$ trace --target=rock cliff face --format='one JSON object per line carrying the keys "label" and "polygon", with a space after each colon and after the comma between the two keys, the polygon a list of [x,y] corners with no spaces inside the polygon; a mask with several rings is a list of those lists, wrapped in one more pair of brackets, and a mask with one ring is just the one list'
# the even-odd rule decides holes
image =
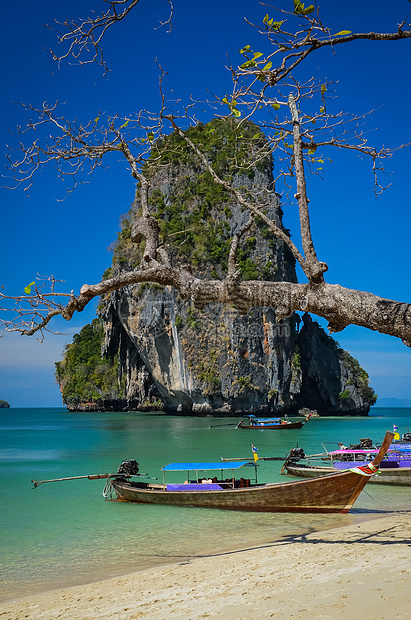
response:
{"label": "rock cliff face", "polygon": [[[243,316],[240,309],[218,304],[197,308],[181,298],[175,289],[154,285],[136,285],[115,292],[101,305],[100,314],[105,334],[102,353],[107,359],[118,360],[119,385],[123,386],[117,398],[106,398],[102,392],[87,408],[130,410],[146,408],[161,401],[166,412],[196,415],[238,415],[244,413],[297,413],[302,406],[316,409],[320,415],[367,414],[374,393],[368,386],[368,377],[355,360],[345,352],[307,315],[302,320],[297,315],[277,323],[273,309],[261,306]],[[229,195],[218,189],[174,135],[162,151],[162,167],[149,174],[152,188],[150,200],[154,215],[158,217],[162,235],[170,247],[173,261],[188,263],[199,276],[220,277],[224,275],[230,237],[250,218]],[[254,125],[243,126],[240,143],[225,123],[214,121],[192,133],[191,139],[200,141],[214,165],[238,187],[265,202],[267,216],[282,227],[282,213],[273,185],[271,160],[264,154],[264,140]],[[237,255],[242,278],[257,280],[296,281],[294,261],[286,246],[279,239],[274,239],[262,221],[255,221]],[[131,242],[131,229],[140,209],[138,190],[135,202],[123,223],[114,252],[112,272],[133,268],[140,261],[141,249]],[[246,165],[248,149],[258,149],[262,153],[259,165],[249,170]],[[68,408],[81,408],[85,404],[73,397]]]}
{"label": "rock cliff face", "polygon": [[[125,398],[118,400],[117,407],[124,410],[147,408],[150,402],[161,400],[165,412],[192,415],[239,415],[244,413],[265,414],[297,414],[299,409],[305,407],[316,409],[320,415],[366,415],[373,400],[373,390],[368,385],[368,376],[355,359],[339,347],[309,315],[304,315],[301,330],[297,331],[298,317],[276,324],[274,313],[268,308],[257,309],[245,317],[241,317],[235,310],[222,307],[204,310],[190,315],[191,324],[187,325],[187,312],[183,302],[176,300],[173,291],[165,291],[160,297],[147,295],[141,313],[130,307],[130,296],[124,293],[117,301],[117,310],[112,301],[104,316],[106,338],[103,350],[107,356],[120,349],[120,371],[126,386]],[[176,327],[176,317],[183,317],[181,323]]]}

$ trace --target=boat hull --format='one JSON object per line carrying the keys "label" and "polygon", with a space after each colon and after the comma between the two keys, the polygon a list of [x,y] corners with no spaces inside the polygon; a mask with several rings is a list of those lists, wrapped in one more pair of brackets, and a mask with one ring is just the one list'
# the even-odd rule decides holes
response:
{"label": "boat hull", "polygon": [[[372,484],[385,484],[405,486],[411,486],[411,467],[409,468],[381,468],[378,475],[372,476],[369,482]],[[330,467],[312,466],[301,466],[289,464],[284,467],[287,474],[297,477],[309,479],[323,478],[325,476],[338,472],[339,470]],[[364,463],[353,463],[349,466],[355,467],[357,465],[364,465]]]}
{"label": "boat hull", "polygon": [[161,485],[145,488],[133,482],[114,480],[112,484],[118,499],[124,501],[148,504],[155,504],[190,507],[198,507],[242,511],[265,512],[340,513],[347,513],[350,509],[368,481],[369,477],[350,472],[343,472],[318,480],[291,481],[284,483],[266,484],[245,488],[204,491],[167,491],[165,485]]}

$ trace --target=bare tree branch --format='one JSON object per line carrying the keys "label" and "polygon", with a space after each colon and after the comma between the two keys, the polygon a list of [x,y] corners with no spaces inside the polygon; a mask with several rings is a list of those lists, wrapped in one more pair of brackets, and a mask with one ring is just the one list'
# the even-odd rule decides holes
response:
{"label": "bare tree branch", "polygon": [[[175,287],[184,299],[190,299],[195,305],[204,306],[209,303],[227,303],[235,305],[244,313],[249,309],[260,306],[270,306],[276,309],[277,320],[284,319],[296,311],[311,312],[328,320],[330,331],[337,332],[352,324],[361,326],[400,338],[407,346],[411,346],[411,304],[385,299],[372,294],[322,282],[318,284],[301,284],[286,282],[268,282],[254,281],[238,282],[229,277],[221,281],[199,279],[185,269],[159,265],[152,268],[123,273],[94,285],[83,285],[79,296],[71,295],[67,305],[54,307],[46,297],[42,296],[42,302],[45,309],[43,318],[39,321],[39,313],[33,310],[35,317],[32,322],[28,321],[23,313],[21,325],[3,322],[6,331],[18,331],[25,335],[32,335],[45,329],[53,317],[60,315],[66,320],[70,320],[75,312],[81,312],[93,298],[101,296],[124,287],[145,282],[154,282]],[[39,301],[21,296],[16,301],[20,304],[27,300],[28,304]],[[0,298],[7,299],[6,295],[0,294]]]}
{"label": "bare tree branch", "polygon": [[[264,30],[257,26],[259,32],[268,36],[270,44],[276,48],[270,55],[255,58],[251,56],[252,50],[241,50],[247,60],[237,69],[230,69],[237,80],[242,76],[261,78],[262,83],[266,81],[271,87],[285,80],[310,54],[324,47],[332,47],[357,40],[382,41],[397,41],[403,39],[411,38],[411,32],[410,25],[404,20],[395,33],[377,33],[373,32],[363,33],[333,33],[323,25],[319,17],[319,11],[315,14],[302,15],[298,13],[293,14],[281,9],[276,9],[281,13],[289,16],[293,20],[297,19],[303,24],[300,31],[294,32],[287,32],[284,25],[287,20],[277,21],[267,19],[268,15],[264,19]],[[275,69],[267,68],[267,64],[277,56],[283,56]],[[405,26],[409,30],[404,30]]]}
{"label": "bare tree branch", "polygon": [[303,154],[303,146],[301,136],[299,119],[295,100],[292,94],[290,94],[288,103],[290,108],[292,120],[294,143],[294,162],[297,184],[297,192],[295,196],[299,205],[301,234],[306,263],[307,264],[306,271],[310,281],[317,282],[323,281],[323,273],[328,270],[328,266],[324,263],[318,261],[312,239],[308,206],[308,201],[304,169]]}
{"label": "bare tree branch", "polygon": [[[91,300],[124,287],[149,282],[172,286],[179,290],[182,297],[200,306],[210,303],[231,303],[244,312],[255,306],[273,306],[278,319],[286,318],[296,311],[311,312],[328,320],[330,331],[339,331],[351,323],[400,338],[407,346],[411,346],[411,304],[384,299],[372,294],[329,284],[323,280],[328,265],[317,258],[311,228],[306,174],[309,170],[318,175],[319,150],[331,147],[357,152],[370,158],[375,176],[375,191],[382,189],[376,175],[383,170],[382,162],[391,156],[392,149],[371,147],[361,126],[362,117],[329,111],[330,84],[309,78],[302,83],[295,78],[295,70],[312,54],[323,48],[349,43],[356,40],[395,41],[411,38],[411,28],[404,19],[394,33],[332,33],[321,21],[319,13],[295,3],[295,13],[279,10],[282,20],[276,21],[267,15],[258,29],[267,39],[270,49],[269,53],[255,52],[247,45],[240,51],[244,60],[240,66],[229,66],[233,82],[232,94],[216,100],[226,112],[215,116],[233,118],[239,127],[256,118],[260,126],[272,131],[262,149],[253,149],[247,166],[250,170],[269,153],[277,157],[275,187],[282,181],[286,192],[292,190],[299,207],[302,252],[282,226],[266,214],[264,200],[258,195],[251,196],[233,185],[228,175],[218,174],[200,145],[195,144],[185,129],[187,125],[194,124],[192,100],[181,115],[169,108],[161,84],[166,73],[160,68],[160,110],[156,113],[140,111],[125,118],[100,114],[93,121],[69,121],[57,113],[57,105],[24,106],[34,117],[20,133],[26,139],[30,131],[36,131],[36,138],[9,154],[9,163],[15,185],[29,188],[37,171],[52,163],[56,165],[58,174],[71,179],[73,186],[86,175],[90,175],[112,153],[120,154],[139,186],[141,211],[131,230],[131,243],[145,243],[139,268],[121,271],[97,284],[82,286],[79,295],[55,292],[57,281],[52,277],[43,284],[35,283],[33,293],[29,285],[24,295],[11,296],[0,292],[6,318],[0,320],[6,331],[16,331],[28,335],[48,331],[51,320],[58,315],[69,321],[75,312],[81,312]],[[249,213],[249,220],[232,235],[227,265],[227,276],[220,280],[199,279],[187,268],[173,265],[165,240],[161,239],[159,222],[150,211],[151,176],[144,171],[161,166],[161,140],[166,141],[170,123],[172,130],[193,153],[215,183],[231,195],[239,205]],[[308,278],[308,283],[240,281],[237,265],[239,247],[256,218],[260,218],[274,235],[286,245]],[[79,22],[64,22],[66,32],[59,35],[59,43],[66,46],[66,51],[52,56],[58,62],[71,56],[81,64],[97,61],[107,70],[101,46],[102,40],[110,27],[128,16],[140,0],[104,0],[109,8],[100,16],[93,16]],[[170,16],[163,24],[171,27],[173,4],[168,0]],[[237,155],[233,152],[232,161],[238,165]]]}
{"label": "bare tree branch", "polygon": [[[81,65],[96,62],[102,66],[105,74],[109,71],[108,67],[104,58],[103,50],[101,46],[103,39],[110,27],[126,18],[132,10],[139,4],[140,0],[104,0],[105,3],[109,5],[108,9],[99,16],[92,16],[78,22],[66,20],[63,24],[57,23],[57,25],[64,28],[66,32],[58,34],[58,44],[67,50],[59,53],[49,49],[54,61],[59,63],[63,60],[71,57]],[[170,12],[168,18],[163,22],[160,21],[160,25],[164,26],[168,25],[171,31],[171,23],[173,12],[173,5],[171,0],[166,0],[170,7]]]}

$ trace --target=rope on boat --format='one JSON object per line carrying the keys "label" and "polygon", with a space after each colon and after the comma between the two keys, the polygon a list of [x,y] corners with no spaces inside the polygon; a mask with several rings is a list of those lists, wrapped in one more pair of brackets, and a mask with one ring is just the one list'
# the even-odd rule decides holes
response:
{"label": "rope on boat", "polygon": [[106,483],[102,492],[104,499],[109,500],[113,499],[113,488],[112,484],[113,480],[113,477],[109,477],[106,482]]}
{"label": "rope on boat", "polygon": [[[128,479],[132,476],[139,476],[139,464],[136,460],[132,459],[127,460],[123,460],[117,471],[117,474],[113,474],[107,477],[107,481],[103,490],[102,494],[105,499],[113,499],[113,488],[112,484],[113,480],[119,477]],[[145,476],[147,474],[142,474]]]}

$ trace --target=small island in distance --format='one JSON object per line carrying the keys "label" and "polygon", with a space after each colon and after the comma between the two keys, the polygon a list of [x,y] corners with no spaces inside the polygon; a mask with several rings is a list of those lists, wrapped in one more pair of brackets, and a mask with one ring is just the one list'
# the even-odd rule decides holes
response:
{"label": "small island in distance", "polygon": [[10,404],[6,401],[2,399],[0,399],[0,408],[10,408]]}

